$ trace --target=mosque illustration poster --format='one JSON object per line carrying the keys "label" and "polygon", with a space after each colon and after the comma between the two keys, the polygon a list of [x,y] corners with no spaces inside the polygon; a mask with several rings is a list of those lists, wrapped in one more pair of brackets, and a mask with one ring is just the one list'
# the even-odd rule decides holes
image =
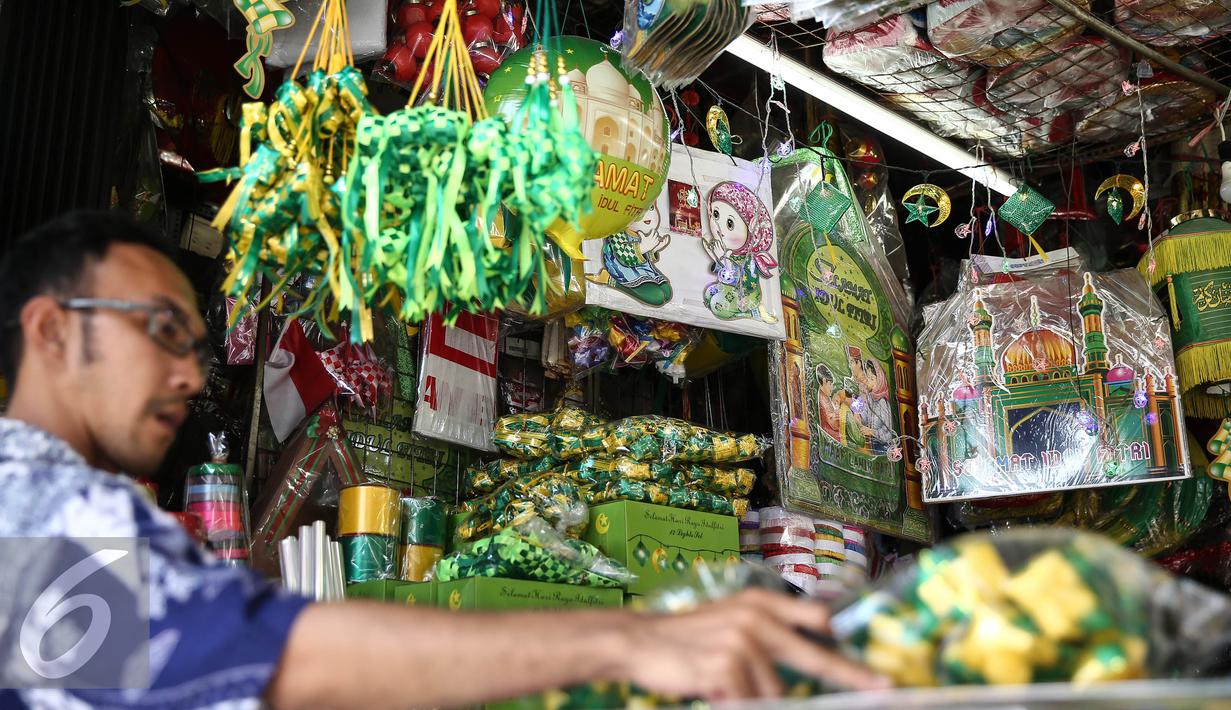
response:
{"label": "mosque illustration poster", "polygon": [[1170,369],[1134,371],[1119,353],[1112,359],[1103,324],[1104,303],[1087,272],[1076,310],[1081,322],[1080,358],[1076,338],[1040,324],[1038,296],[1031,296],[1030,321],[1036,324],[1006,344],[996,358],[995,320],[979,290],[967,319],[973,362],[973,375],[964,373],[946,397],[919,401],[919,424],[924,453],[919,466],[923,475],[925,501],[936,502],[1017,495],[1180,478],[1187,475],[1182,418],[1175,377]]}

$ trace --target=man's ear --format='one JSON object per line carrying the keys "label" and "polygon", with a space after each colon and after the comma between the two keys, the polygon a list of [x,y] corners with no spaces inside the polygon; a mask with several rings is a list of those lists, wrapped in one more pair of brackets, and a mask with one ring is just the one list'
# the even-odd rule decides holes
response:
{"label": "man's ear", "polygon": [[20,313],[20,321],[23,339],[23,360],[32,357],[37,357],[55,364],[63,364],[67,350],[69,320],[66,312],[51,296],[36,296],[25,304]]}

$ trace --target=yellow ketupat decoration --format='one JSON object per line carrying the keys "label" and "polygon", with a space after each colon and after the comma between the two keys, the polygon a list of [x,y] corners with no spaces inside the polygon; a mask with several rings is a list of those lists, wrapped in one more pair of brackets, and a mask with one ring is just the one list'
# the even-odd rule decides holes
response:
{"label": "yellow ketupat decoration", "polygon": [[1029,616],[1045,636],[1056,641],[1077,639],[1082,636],[1081,621],[1097,610],[1098,602],[1094,594],[1082,580],[1070,562],[1058,550],[1050,550],[1039,555],[1004,585],[1006,595]]}
{"label": "yellow ketupat decoration", "polygon": [[956,559],[935,561],[929,551],[920,553],[920,564],[924,579],[917,591],[919,597],[930,610],[940,618],[967,617],[977,608],[1002,597],[1001,588],[1009,578],[1009,574],[993,545],[989,543],[979,542],[963,545]]}
{"label": "yellow ketupat decoration", "polygon": [[871,618],[868,625],[868,643],[862,659],[870,668],[891,678],[899,685],[925,687],[938,685],[937,680],[932,670],[935,662],[935,648],[931,641],[908,627],[901,619],[885,614],[879,614]]}

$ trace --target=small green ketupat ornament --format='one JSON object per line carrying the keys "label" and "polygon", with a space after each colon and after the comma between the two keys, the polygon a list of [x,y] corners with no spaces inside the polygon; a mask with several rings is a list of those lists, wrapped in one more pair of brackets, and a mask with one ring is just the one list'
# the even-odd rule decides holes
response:
{"label": "small green ketupat ornament", "polygon": [[733,151],[733,141],[728,117],[725,111],[718,105],[714,105],[707,112],[706,120],[707,132],[716,150],[726,155],[731,155]]}
{"label": "small green ketupat ornament", "polygon": [[1108,194],[1106,206],[1108,214],[1116,224],[1121,224],[1123,218],[1124,208],[1124,204],[1123,199],[1119,190],[1113,188]]}
{"label": "small green ketupat ornament", "polygon": [[824,233],[830,232],[850,207],[852,203],[851,199],[827,181],[823,181],[807,194],[802,207],[798,211],[805,220],[810,223],[817,232]]}

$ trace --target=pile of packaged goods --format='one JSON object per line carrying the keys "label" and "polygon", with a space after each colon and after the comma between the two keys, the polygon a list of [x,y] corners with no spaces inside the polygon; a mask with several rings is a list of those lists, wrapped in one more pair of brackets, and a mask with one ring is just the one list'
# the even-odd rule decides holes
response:
{"label": "pile of packaged goods", "polygon": [[734,465],[760,456],[766,444],[755,436],[719,433],[676,419],[653,416],[636,416],[610,423],[575,408],[564,407],[551,414],[524,414],[501,418],[495,428],[494,443],[508,458],[468,469],[462,485],[467,495],[480,497],[463,505],[463,513],[493,508],[514,513],[491,523],[493,531],[535,508],[547,520],[561,518],[545,501],[552,500],[559,507],[559,496],[573,494],[589,505],[621,500],[642,502],[740,517],[748,511],[747,496],[756,480],[752,470]]}
{"label": "pile of packaged goods", "polygon": [[1083,682],[1195,675],[1217,659],[1208,641],[1182,638],[1197,629],[1181,620],[1194,603],[1211,613],[1210,639],[1226,632],[1228,599],[1185,580],[1174,579],[1142,558],[1101,537],[1072,531],[1034,528],[961,538],[948,545],[920,552],[916,564],[885,579],[882,584],[834,615],[834,634],[855,656],[904,687],[958,684],[1015,684],[1052,681]]}

